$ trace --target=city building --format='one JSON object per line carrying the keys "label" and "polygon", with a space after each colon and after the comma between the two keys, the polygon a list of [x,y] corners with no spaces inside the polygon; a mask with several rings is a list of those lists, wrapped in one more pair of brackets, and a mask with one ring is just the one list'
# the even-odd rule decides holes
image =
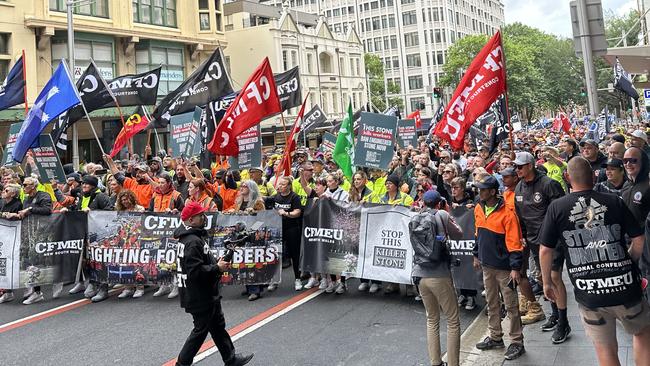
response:
{"label": "city building", "polygon": [[[406,112],[410,113],[424,104],[425,108],[423,115],[432,116],[436,109],[439,101],[432,97],[433,89],[439,80],[446,57],[448,47],[457,40],[469,34],[480,34],[493,35],[504,23],[504,6],[502,0],[304,0],[290,0],[291,9],[317,14],[324,14],[333,32],[345,32],[354,27],[363,42],[365,51],[379,56],[383,60],[385,71],[385,83],[394,83],[400,86],[401,93],[395,96],[403,98]],[[260,0],[265,3],[277,5],[283,0]],[[454,91],[445,91],[449,94]]]}
{"label": "city building", "polygon": [[[350,101],[355,111],[366,105],[368,95],[362,44],[353,26],[337,32],[332,30],[325,17],[296,11],[286,6],[282,7],[265,5],[251,1],[242,0],[224,4],[224,10],[226,38],[230,46],[224,51],[230,67],[230,74],[234,84],[239,88],[266,55],[269,58],[273,71],[279,73],[299,65],[303,99],[309,93],[306,110],[318,103],[330,119],[341,119]],[[275,126],[282,126],[281,120],[277,117],[262,122],[262,131],[265,145],[276,144],[283,139],[282,134],[276,134]],[[298,112],[298,108],[294,108],[285,115],[294,117]],[[293,118],[285,118],[285,124],[293,123]]]}

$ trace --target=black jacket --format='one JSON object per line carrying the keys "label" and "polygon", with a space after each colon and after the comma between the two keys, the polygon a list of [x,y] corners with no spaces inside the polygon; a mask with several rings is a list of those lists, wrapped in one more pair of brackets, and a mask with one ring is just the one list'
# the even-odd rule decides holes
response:
{"label": "black jacket", "polygon": [[601,166],[607,162],[607,157],[603,153],[599,151],[596,160],[593,162],[589,162],[591,166],[594,173],[595,179],[594,183],[596,184],[607,180],[606,173],[605,174],[606,169]]}
{"label": "black jacket", "polygon": [[218,267],[215,259],[210,250],[207,240],[207,230],[200,228],[191,228],[183,224],[174,231],[174,237],[179,240],[177,251],[177,265],[179,294],[181,307],[188,313],[198,313],[210,310],[220,298],[218,285],[222,274]]}
{"label": "black jacket", "polygon": [[10,202],[5,202],[4,200],[0,200],[0,212],[18,213],[19,211],[23,209],[23,206],[21,201],[17,198],[13,198]]}
{"label": "black jacket", "polygon": [[633,214],[634,218],[640,225],[644,225],[649,212],[650,212],[650,185],[649,180],[650,160],[646,154],[642,153],[640,170],[635,178],[629,177],[629,179],[624,185],[622,189],[622,197],[624,202]]}
{"label": "black jacket", "polygon": [[88,195],[82,194],[80,196],[77,200],[76,207],[77,210],[81,210],[84,197],[89,197],[90,203],[89,201],[88,208],[91,210],[113,210],[113,204],[109,196],[97,189],[96,191],[92,192]]}
{"label": "black jacket", "polygon": [[538,235],[548,207],[551,201],[557,198],[564,196],[565,192],[559,183],[538,171],[536,171],[535,177],[532,182],[527,182],[522,179],[517,185],[515,189],[515,207],[517,215],[519,218],[523,236],[529,244],[539,244],[538,239]]}
{"label": "black jacket", "polygon": [[33,198],[27,195],[25,196],[23,204],[23,209],[31,207],[31,214],[40,215],[50,215],[52,211],[52,200],[49,194],[39,190]]}

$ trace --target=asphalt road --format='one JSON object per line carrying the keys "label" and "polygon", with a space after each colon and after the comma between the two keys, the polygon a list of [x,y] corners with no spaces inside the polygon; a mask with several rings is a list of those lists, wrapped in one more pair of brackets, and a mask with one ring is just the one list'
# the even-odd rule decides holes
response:
{"label": "asphalt road", "polygon": [[[291,270],[286,269],[279,289],[252,303],[239,294],[244,287],[224,287],[222,303],[228,327],[238,329],[258,322],[271,313],[285,309],[278,317],[237,336],[235,343],[238,352],[254,352],[256,356],[250,365],[428,365],[424,309],[421,303],[401,295],[357,293],[358,280],[350,280],[350,290],[344,295],[318,294],[309,301],[286,308],[287,304],[301,294],[293,290]],[[192,326],[191,316],[183,312],[177,299],[153,298],[154,289],[148,289],[144,297],[139,299],[117,299],[115,295],[102,303],[94,304],[81,301],[82,295],[65,295],[56,300],[51,300],[51,289],[45,288],[46,302],[28,306],[22,305],[18,298],[13,302],[0,305],[0,352],[3,365],[150,365],[161,366],[175,358]],[[479,312],[478,307],[473,312],[461,311],[461,326],[464,331]],[[199,361],[198,365],[222,365],[220,354],[214,353]],[[74,305],[26,320],[26,318],[76,301]],[[445,341],[445,322],[441,326],[443,349]],[[6,324],[16,321],[14,328],[8,330]]]}

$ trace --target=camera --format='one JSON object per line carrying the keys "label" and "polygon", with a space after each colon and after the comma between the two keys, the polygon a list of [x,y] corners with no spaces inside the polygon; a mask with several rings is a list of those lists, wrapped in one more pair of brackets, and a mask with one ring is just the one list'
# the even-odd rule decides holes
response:
{"label": "camera", "polygon": [[233,231],[229,238],[226,238],[223,243],[226,251],[222,259],[227,262],[232,262],[233,256],[237,248],[242,246],[253,241],[255,234],[264,223],[257,220],[248,231],[245,223],[241,222],[236,223]]}

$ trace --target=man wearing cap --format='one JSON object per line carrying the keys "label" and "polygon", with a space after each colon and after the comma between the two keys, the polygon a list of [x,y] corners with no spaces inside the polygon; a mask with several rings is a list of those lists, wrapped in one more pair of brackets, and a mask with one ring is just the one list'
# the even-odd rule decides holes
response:
{"label": "man wearing cap", "polygon": [[545,161],[542,165],[547,171],[546,175],[558,182],[562,187],[565,192],[567,192],[567,186],[564,180],[564,173],[568,164],[562,160],[559,155],[559,151],[555,148],[551,146],[546,146],[542,148],[542,156]]}
{"label": "man wearing cap", "polygon": [[206,184],[213,193],[217,194],[221,197],[223,204],[222,210],[225,211],[234,208],[236,197],[238,191],[236,183],[231,172],[224,169],[219,169],[214,176],[215,181],[213,184],[206,180]]}
{"label": "man wearing cap", "polygon": [[310,160],[314,169],[313,172],[313,178],[316,180],[323,179],[327,176],[327,172],[324,170],[325,164],[323,160],[319,158],[320,159],[314,159]]}
{"label": "man wearing cap", "polygon": [[513,360],[525,353],[516,287],[521,280],[522,252],[521,234],[518,220],[514,211],[506,207],[503,198],[498,196],[499,184],[494,176],[486,175],[474,183],[479,190],[480,202],[475,208],[476,243],[473,250],[474,254],[474,265],[476,269],[482,268],[488,311],[488,324],[489,335],[483,341],[476,344],[476,348],[483,350],[498,348],[504,348],[503,333],[501,325],[499,292],[502,294],[504,304],[510,320],[509,334],[511,342],[504,356],[506,360]]}
{"label": "man wearing cap", "polygon": [[109,197],[98,188],[98,177],[91,175],[86,175],[82,178],[81,195],[76,205],[76,209],[84,211],[93,210],[112,210],[113,208]]}
{"label": "man wearing cap", "polygon": [[594,173],[594,183],[596,184],[606,180],[605,169],[602,169],[602,165],[606,163],[607,158],[599,149],[599,145],[594,139],[588,139],[580,143],[581,151],[582,156],[589,162],[591,166]]}
{"label": "man wearing cap", "polygon": [[147,162],[150,169],[151,175],[153,177],[158,177],[159,175],[162,171],[162,160],[159,156],[155,156],[150,159]]}
{"label": "man wearing cap", "polygon": [[[536,169],[534,157],[529,152],[518,152],[514,162],[520,180],[515,189],[515,208],[526,244],[524,257],[527,253],[531,253],[537,268],[539,270],[539,231],[550,202],[566,194],[560,184]],[[559,294],[557,306],[552,302],[553,314],[541,328],[545,331],[550,331],[555,329],[558,323],[558,318],[562,319],[562,324],[569,324],[566,315],[566,291],[561,277],[562,266],[554,274],[553,278],[559,282],[556,286]],[[527,281],[522,281],[522,291],[527,292]],[[541,273],[536,273],[537,280],[541,283]],[[563,258],[562,253],[558,253],[558,261]],[[564,341],[565,337],[563,338],[558,335],[557,340]],[[563,297],[561,292],[564,288]],[[525,267],[528,264],[526,260]],[[529,295],[525,296],[530,299]]]}
{"label": "man wearing cap", "polygon": [[610,158],[603,166],[606,170],[607,181],[598,183],[594,187],[594,191],[598,192],[611,193],[615,194],[620,197],[622,197],[622,189],[627,180],[625,173],[623,162],[621,159],[615,158]]}
{"label": "man wearing cap", "polygon": [[104,159],[109,167],[117,182],[126,189],[133,191],[136,196],[139,205],[146,207],[149,205],[153,192],[154,187],[156,184],[149,174],[149,167],[145,164],[139,164],[134,167],[134,174],[135,178],[130,177],[126,177],[124,173],[119,170],[109,155],[104,155]]}
{"label": "man wearing cap", "polygon": [[276,191],[273,186],[270,182],[265,182],[263,178],[263,169],[260,167],[253,167],[249,169],[250,179],[254,181],[257,185],[260,192],[261,196],[265,198],[270,197],[276,194]]}
{"label": "man wearing cap", "polygon": [[174,235],[179,241],[177,248],[177,278],[181,307],[193,317],[194,327],[184,344],[176,361],[176,366],[188,366],[192,364],[195,357],[209,332],[226,366],[240,366],[246,364],[253,358],[253,354],[245,356],[235,353],[234,345],[225,327],[225,320],[220,302],[219,283],[222,273],[228,269],[229,263],[222,258],[215,260],[208,244],[208,235],[204,227],[208,219],[204,213],[207,209],[195,202],[191,202],[182,209],[181,219],[184,223],[175,230]]}
{"label": "man wearing cap", "polygon": [[637,129],[631,133],[630,138],[631,138],[630,145],[638,148],[644,151],[648,155],[650,156],[650,146],[648,146],[648,141],[647,134],[643,130]]}
{"label": "man wearing cap", "polygon": [[300,177],[299,176],[299,170],[303,163],[307,162],[307,151],[303,149],[297,149],[294,154],[294,161],[292,164],[292,175],[296,178]]}

